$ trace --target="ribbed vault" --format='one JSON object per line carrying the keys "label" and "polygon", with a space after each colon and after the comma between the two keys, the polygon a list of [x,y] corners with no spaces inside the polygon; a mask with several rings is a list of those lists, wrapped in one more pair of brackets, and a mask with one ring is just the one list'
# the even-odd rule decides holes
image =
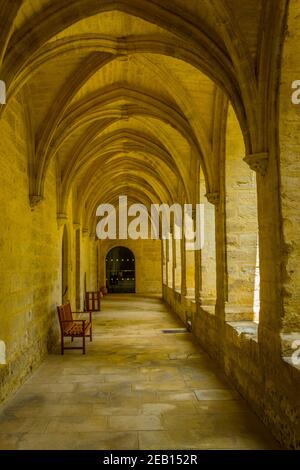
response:
{"label": "ribbed vault", "polygon": [[[9,101],[30,95],[30,103],[27,107],[27,124],[33,139],[29,164],[30,174],[30,200],[33,207],[43,199],[45,180],[50,162],[56,160],[58,192],[58,215],[63,218],[72,191],[76,194],[74,211],[76,221],[92,229],[96,204],[115,197],[116,191],[126,193],[133,201],[144,194],[148,201],[173,202],[197,202],[199,169],[201,165],[207,194],[217,194],[219,190],[220,153],[225,125],[228,99],[232,104],[243,132],[247,155],[268,152],[268,117],[273,111],[271,98],[263,108],[257,105],[272,93],[274,77],[267,74],[268,67],[276,58],[275,38],[272,29],[281,27],[284,5],[278,1],[278,9],[274,15],[268,6],[257,0],[239,2],[236,9],[233,2],[210,0],[184,2],[180,0],[163,2],[156,0],[76,0],[72,2],[65,0],[29,0],[9,2],[1,0],[1,14],[7,14],[8,20],[1,34],[1,78],[6,81]],[[267,15],[269,19],[266,33],[260,37],[260,22]]]}

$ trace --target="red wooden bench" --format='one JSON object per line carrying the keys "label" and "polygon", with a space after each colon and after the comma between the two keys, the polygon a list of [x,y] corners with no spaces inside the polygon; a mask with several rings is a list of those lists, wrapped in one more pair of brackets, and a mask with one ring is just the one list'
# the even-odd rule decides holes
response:
{"label": "red wooden bench", "polygon": [[85,297],[85,310],[89,312],[94,312],[101,311],[101,298],[103,298],[103,296],[102,292],[98,291],[92,292],[91,290],[90,292],[86,292]]}
{"label": "red wooden bench", "polygon": [[[89,320],[81,319],[74,319],[73,316],[74,313],[78,314],[83,312],[72,312],[70,302],[64,304],[57,307],[58,316],[60,325],[61,337],[61,354],[63,355],[65,349],[82,349],[85,355],[85,338],[89,337],[92,342],[92,319],[91,310],[89,313]],[[82,337],[82,346],[67,346],[69,347],[64,346],[64,337],[71,337],[73,342],[74,337]]]}

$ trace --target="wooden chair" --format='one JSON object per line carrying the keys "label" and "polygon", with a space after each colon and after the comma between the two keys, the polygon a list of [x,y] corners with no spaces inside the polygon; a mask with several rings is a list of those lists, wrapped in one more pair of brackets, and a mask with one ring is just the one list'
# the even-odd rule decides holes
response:
{"label": "wooden chair", "polygon": [[103,298],[103,296],[102,292],[98,291],[93,291],[95,292],[89,291],[91,292],[86,292],[85,297],[85,310],[89,312],[96,312],[101,311],[101,298]]}
{"label": "wooden chair", "polygon": [[[83,312],[72,312],[70,302],[64,304],[57,307],[58,316],[60,325],[61,337],[61,354],[63,355],[65,349],[82,349],[85,355],[85,338],[89,337],[92,342],[92,316],[90,311],[89,314],[89,320],[81,319],[74,319],[73,316],[74,313],[78,314]],[[73,342],[74,337],[82,337],[82,346],[64,347],[64,337],[71,337]]]}
{"label": "wooden chair", "polygon": [[108,291],[106,286],[101,286],[100,291],[102,292],[103,296],[106,295],[107,295]]}

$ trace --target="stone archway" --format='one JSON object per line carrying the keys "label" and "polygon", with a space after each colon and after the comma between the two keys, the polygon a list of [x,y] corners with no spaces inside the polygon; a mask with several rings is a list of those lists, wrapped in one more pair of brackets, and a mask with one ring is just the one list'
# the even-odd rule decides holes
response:
{"label": "stone archway", "polygon": [[109,251],[106,257],[106,281],[109,293],[135,293],[135,257],[133,253],[129,248],[122,246],[116,246]]}

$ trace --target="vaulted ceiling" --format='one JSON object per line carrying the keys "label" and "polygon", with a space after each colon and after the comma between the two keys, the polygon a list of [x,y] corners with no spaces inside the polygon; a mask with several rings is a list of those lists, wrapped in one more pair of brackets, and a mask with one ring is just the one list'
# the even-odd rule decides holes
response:
{"label": "vaulted ceiling", "polygon": [[219,163],[228,99],[234,108],[244,135],[246,154],[266,151],[269,95],[274,85],[268,73],[277,59],[275,43],[280,41],[280,31],[286,0],[163,0],[0,0],[0,15],[5,21],[5,28],[0,32],[1,60],[0,78],[6,82],[8,93],[8,105],[20,94],[24,95],[33,141],[30,194],[32,205],[43,198],[45,178],[50,161],[56,160],[61,186],[58,212],[64,214],[72,188],[77,196],[77,218],[87,224],[92,220],[99,202],[115,202],[118,195],[125,194],[134,202],[195,202],[200,164],[204,175],[207,193],[218,191],[219,179]]}

